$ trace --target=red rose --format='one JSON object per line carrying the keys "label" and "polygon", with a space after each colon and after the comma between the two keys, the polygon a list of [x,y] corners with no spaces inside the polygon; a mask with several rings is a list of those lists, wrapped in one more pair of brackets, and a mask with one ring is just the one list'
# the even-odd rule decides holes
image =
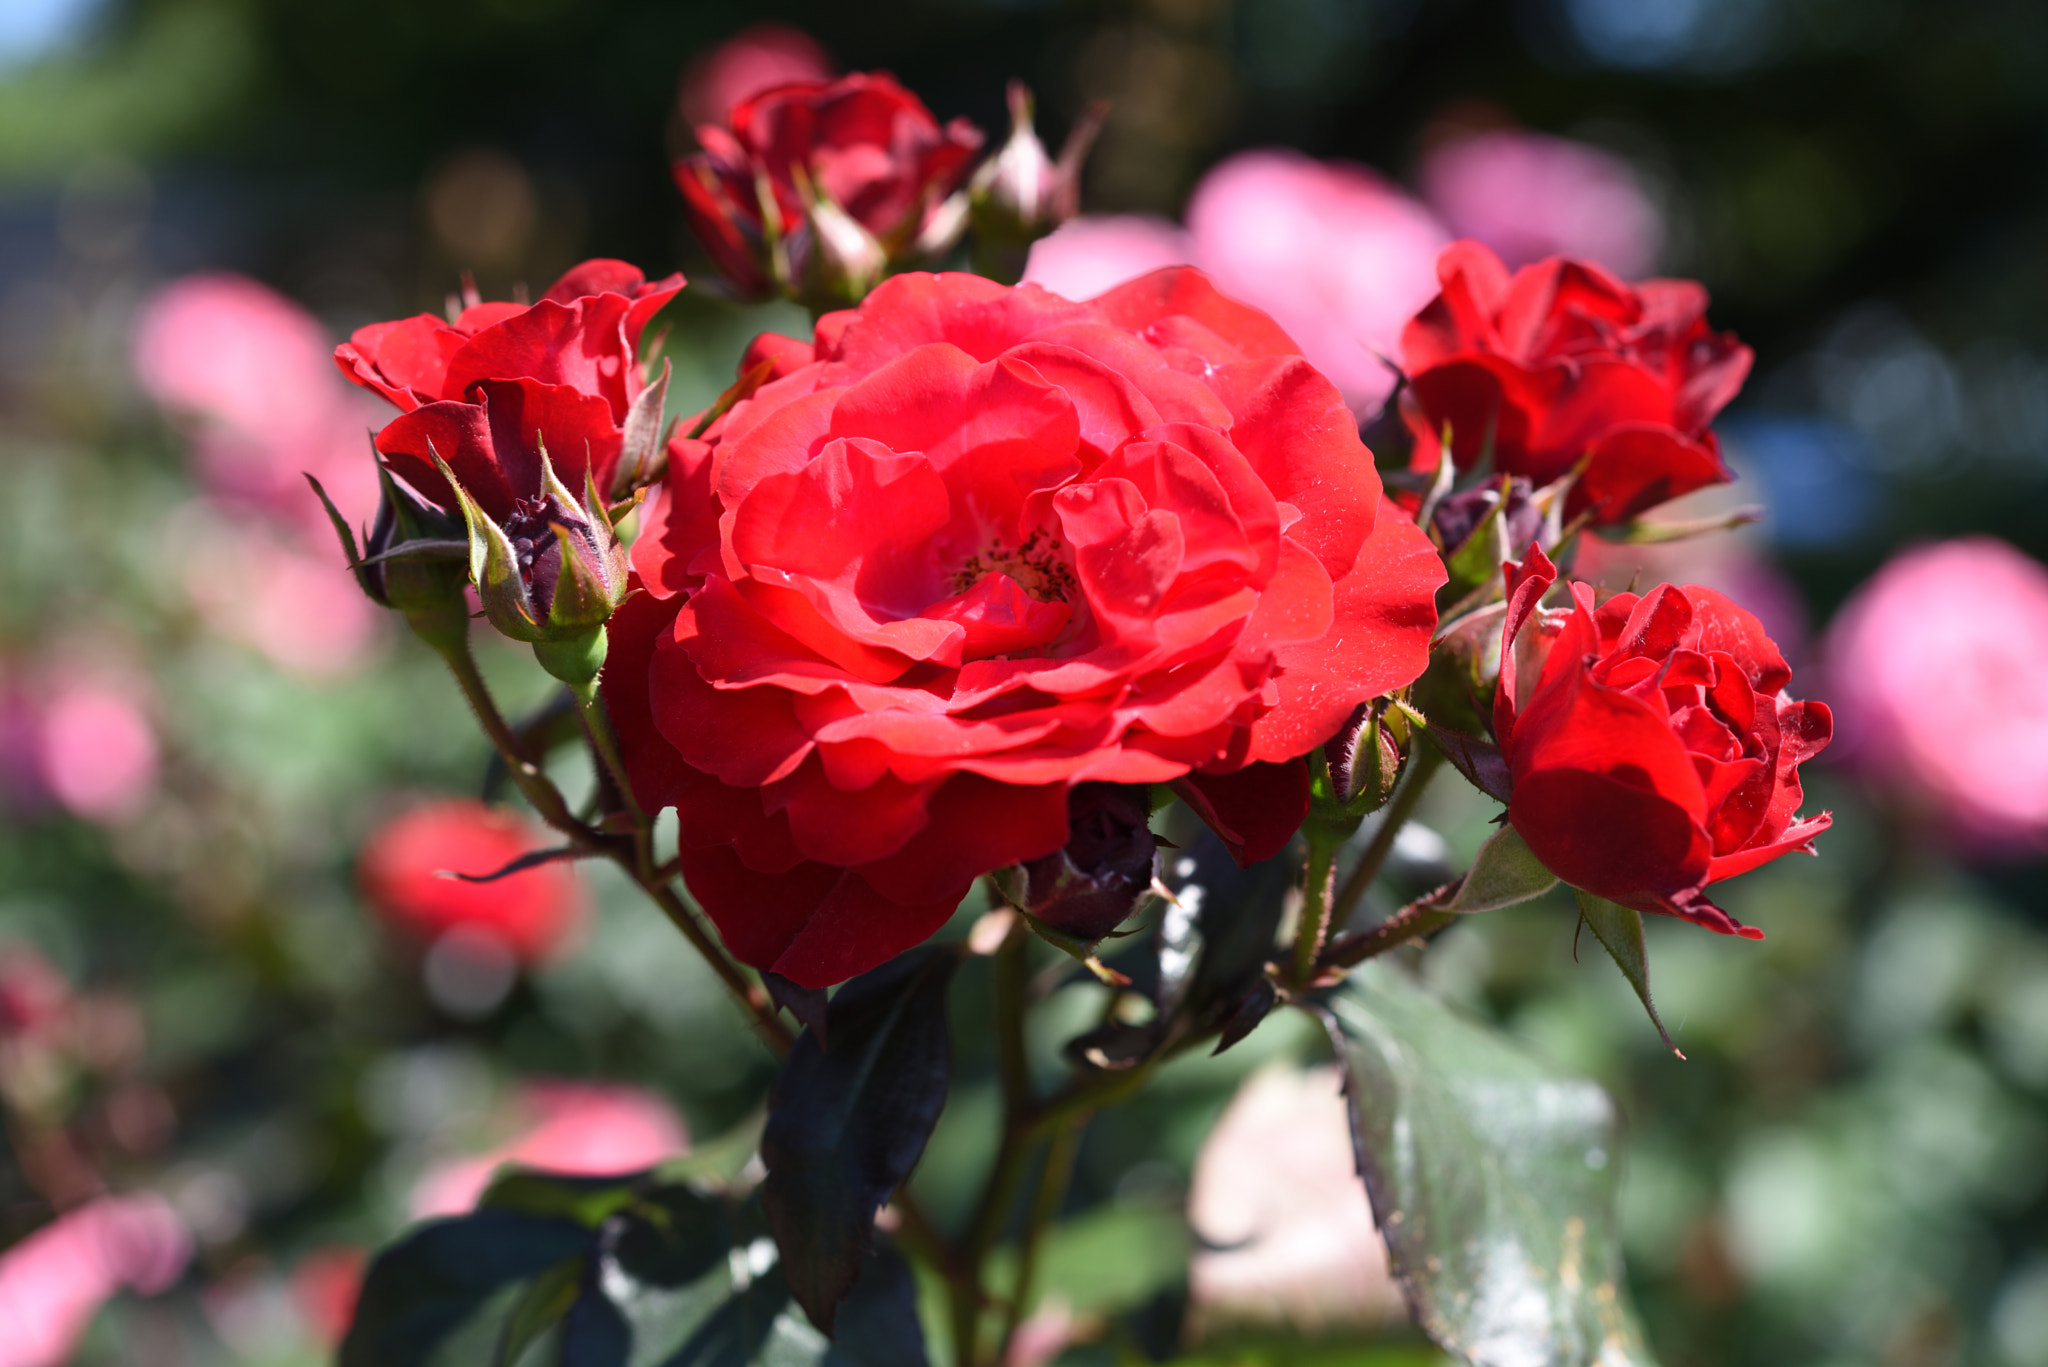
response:
{"label": "red rose", "polygon": [[1329,737],[1360,701],[1409,682],[1424,667],[1443,567],[1418,529],[1381,499],[1380,482],[1338,393],[1265,315],[1220,297],[1198,271],[1168,269],[1083,304],[966,275],[903,275],[883,284],[858,309],[822,317],[813,342],[756,347],[783,371],[693,443],[676,443],[665,490],[633,554],[645,592],[618,613],[605,687],[643,803],[680,809],[684,877],[740,959],[812,987],[837,982],[916,944],[942,924],[979,873],[1058,852],[1069,840],[1068,791],[1081,783],[1217,783],[1228,836],[1248,860],[1276,852],[1306,812],[1305,753]]}
{"label": "red rose", "polygon": [[1510,274],[1490,249],[1467,240],[1448,247],[1437,262],[1442,291],[1405,328],[1401,342],[1409,385],[1403,396],[1403,415],[1415,436],[1413,467],[1433,471],[1440,462],[1440,429],[1449,423],[1457,466],[1468,469],[1492,442],[1494,469],[1548,485],[1586,458],[1588,465],[1567,503],[1569,517],[1589,511],[1597,524],[1614,524],[1686,492],[1731,479],[1708,424],[1741,388],[1753,354],[1730,334],[1712,332],[1705,323],[1707,293],[1694,281],[1652,280],[1629,286],[1592,263],[1552,257]]}
{"label": "red rose", "polygon": [[[1511,573],[1494,725],[1511,775],[1510,821],[1543,863],[1566,883],[1637,910],[1679,916],[1720,932],[1761,939],[1761,932],[1738,924],[1705,896],[1705,887],[1802,848],[1832,824],[1829,813],[1801,820],[1798,764],[1826,747],[1833,725],[1823,703],[1794,701],[1784,692],[1791,672],[1754,617],[1712,589],[1664,584],[1645,595],[1617,594],[1596,606],[1590,585],[1572,583],[1573,608],[1544,613],[1536,605],[1557,574],[1539,547]],[[1532,687],[1518,682],[1540,668]]]}
{"label": "red rose", "polygon": [[577,878],[564,863],[542,864],[487,883],[467,882],[444,874],[489,875],[544,844],[543,838],[515,815],[468,800],[450,800],[417,807],[382,826],[365,845],[359,861],[359,880],[365,899],[401,933],[427,944],[459,926],[496,935],[520,962],[535,963],[551,957],[583,918],[584,898]]}
{"label": "red rose", "polygon": [[741,290],[757,294],[805,275],[803,261],[784,258],[788,273],[780,275],[770,256],[778,241],[799,258],[808,248],[802,231],[808,222],[807,193],[815,191],[879,241],[889,258],[898,258],[918,239],[943,201],[962,184],[983,141],[980,131],[961,118],[941,126],[920,100],[885,73],[859,73],[829,81],[800,81],[771,88],[733,107],[723,128],[707,123],[696,130],[703,151],[676,161],[674,171],[691,228],[718,266]]}
{"label": "red rose", "polygon": [[438,453],[485,512],[501,523],[515,522],[519,504],[541,498],[541,448],[566,487],[580,495],[588,468],[600,491],[608,492],[621,455],[626,415],[644,387],[636,346],[647,323],[684,285],[679,274],[648,283],[640,271],[624,262],[599,259],[576,266],[531,306],[499,302],[471,304],[452,324],[428,314],[361,328],[334,353],[344,375],[403,410],[377,434],[376,446],[393,472],[448,512],[459,511],[453,492],[435,468],[429,451]]}

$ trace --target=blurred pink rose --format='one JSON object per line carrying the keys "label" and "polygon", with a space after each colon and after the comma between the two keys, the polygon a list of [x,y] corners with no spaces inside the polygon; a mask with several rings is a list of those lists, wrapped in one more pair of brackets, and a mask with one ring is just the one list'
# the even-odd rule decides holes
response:
{"label": "blurred pink rose", "polygon": [[1189,1284],[1198,1326],[1281,1322],[1311,1333],[1332,1325],[1402,1323],[1406,1314],[1354,1160],[1337,1071],[1328,1065],[1304,1071],[1276,1066],[1263,1069],[1246,1081],[1207,1138],[1194,1166],[1188,1209],[1190,1223],[1206,1245],[1194,1257]]}
{"label": "blurred pink rose", "polygon": [[1294,338],[1309,361],[1336,383],[1360,418],[1368,418],[1382,406],[1394,387],[1394,370],[1380,357],[1398,356],[1402,327],[1438,290],[1436,256],[1451,239],[1427,209],[1368,168],[1344,162],[1320,162],[1287,150],[1242,152],[1213,168],[1196,188],[1186,216],[1197,260],[1222,292],[1266,311]]}
{"label": "blurred pink rose", "polygon": [[99,1198],[64,1215],[0,1255],[0,1367],[61,1367],[70,1357],[99,1307],[124,1287],[149,1296],[165,1290],[180,1276],[191,1257],[191,1239],[168,1203],[153,1194]]}
{"label": "blurred pink rose", "polygon": [[1071,300],[1089,300],[1121,283],[1160,268],[1180,264],[1196,264],[1193,239],[1168,220],[1142,215],[1076,217],[1032,245],[1023,279]]}
{"label": "blurred pink rose", "polygon": [[253,648],[286,671],[312,680],[337,676],[361,664],[382,633],[383,615],[341,568],[330,530],[320,556],[305,553],[259,527],[222,523],[207,529],[186,554],[185,581],[196,610],[215,633]]}
{"label": "blurred pink rose", "polygon": [[419,1219],[462,1213],[472,1208],[500,1166],[512,1164],[577,1175],[619,1174],[646,1168],[688,1150],[688,1134],[683,1122],[666,1100],[629,1086],[562,1081],[530,1083],[523,1087],[514,1107],[525,1127],[518,1137],[482,1155],[438,1164],[424,1175],[413,1191],[412,1214]]}
{"label": "blurred pink rose", "polygon": [[1420,174],[1423,196],[1456,236],[1478,240],[1494,250],[1511,269],[1554,255],[1593,260],[1625,279],[1647,275],[1663,242],[1664,221],[1630,166],[1620,158],[1584,143],[1516,130],[1492,130],[1447,142],[1426,155]]}
{"label": "blurred pink rose", "polygon": [[147,800],[156,782],[160,755],[155,732],[141,704],[139,688],[117,679],[81,678],[59,684],[41,709],[37,753],[42,780],[49,793],[72,814],[94,821],[113,822],[131,816]]}
{"label": "blurred pink rose", "polygon": [[253,279],[227,273],[201,273],[175,280],[148,301],[137,320],[132,339],[133,365],[143,389],[164,409],[195,424],[194,453],[201,478],[215,494],[260,505],[330,545],[332,532],[300,472],[313,472],[352,521],[366,521],[374,511],[378,490],[365,434],[380,420],[369,404],[338,377],[332,364],[333,343],[317,319],[295,303]]}
{"label": "blurred pink rose", "polygon": [[722,124],[730,108],[751,96],[772,87],[793,82],[830,79],[836,72],[829,55],[817,41],[794,27],[770,21],[753,25],[688,63],[680,82],[678,107],[687,125]]}
{"label": "blurred pink rose", "polygon": [[2048,847],[2048,624],[2048,568],[1996,538],[1974,537],[1912,549],[1896,556],[1861,587],[1835,618],[1827,637],[1828,698],[1836,713],[1845,759],[1904,789],[1911,801],[1969,846],[1988,850]]}

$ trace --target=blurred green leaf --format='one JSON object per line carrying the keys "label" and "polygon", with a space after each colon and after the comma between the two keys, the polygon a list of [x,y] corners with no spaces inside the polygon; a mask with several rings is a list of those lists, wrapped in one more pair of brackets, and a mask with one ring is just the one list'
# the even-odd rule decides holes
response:
{"label": "blurred green leaf", "polygon": [[[1141,1305],[1162,1290],[1186,1278],[1192,1243],[1187,1224],[1178,1211],[1142,1206],[1101,1208],[1048,1228],[1040,1252],[1040,1297],[1054,1296],[1067,1304],[1073,1313],[1112,1315]],[[1014,1253],[1006,1248],[991,1259],[990,1284],[1004,1287],[1014,1280]]]}
{"label": "blurred green leaf", "polygon": [[645,1174],[631,1174],[614,1177],[585,1177],[514,1168],[499,1172],[477,1203],[480,1209],[504,1209],[528,1215],[572,1220],[593,1230],[605,1219],[633,1199],[635,1187],[645,1183]]}
{"label": "blurred green leaf", "polygon": [[428,1362],[436,1346],[501,1289],[586,1252],[593,1245],[593,1231],[575,1222],[505,1210],[484,1210],[465,1217],[430,1223],[379,1255],[369,1268],[350,1328],[340,1350],[339,1367],[407,1367]]}
{"label": "blurred green leaf", "polygon": [[587,1257],[579,1254],[556,1264],[528,1284],[505,1322],[493,1361],[493,1367],[516,1367],[531,1346],[566,1315],[575,1301],[581,1286]]}
{"label": "blurred green leaf", "polygon": [[1524,902],[1547,893],[1560,880],[1539,861],[1514,826],[1502,825],[1482,846],[1472,866],[1442,910],[1463,913],[1478,913]]}
{"label": "blurred green leaf", "polygon": [[1635,1367],[1651,1362],[1624,1299],[1615,1207],[1619,1173],[1617,1111],[1601,1088],[1536,1060],[1496,1032],[1459,1015],[1394,968],[1374,962],[1354,976],[1330,1003],[1334,1042],[1344,1063],[1355,1150],[1394,1268],[1420,1324],[1436,1342],[1478,1367],[1516,1367],[1525,1363]]}

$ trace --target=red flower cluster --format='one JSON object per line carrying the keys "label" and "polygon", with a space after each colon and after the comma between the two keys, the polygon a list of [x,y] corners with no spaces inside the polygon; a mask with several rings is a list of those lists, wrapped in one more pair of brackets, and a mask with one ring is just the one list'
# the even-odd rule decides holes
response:
{"label": "red flower cluster", "polygon": [[542,497],[540,454],[544,448],[558,477],[571,490],[581,493],[587,468],[601,491],[609,491],[622,449],[626,416],[644,386],[636,349],[647,322],[684,286],[679,274],[652,283],[626,262],[591,260],[566,273],[533,305],[475,302],[451,323],[428,314],[367,326],[335,350],[343,375],[390,401],[403,412],[381,430],[375,442],[390,469],[424,496],[453,514],[460,506],[431,459],[437,452],[484,511],[500,523],[513,519],[519,504]]}
{"label": "red flower cluster", "polygon": [[[781,283],[772,257],[777,245],[796,241],[799,254],[814,197],[822,197],[878,241],[888,258],[897,258],[919,238],[943,202],[963,183],[984,140],[979,130],[960,118],[941,126],[919,99],[884,73],[860,73],[829,81],[802,81],[771,88],[733,107],[726,127],[707,124],[696,130],[703,150],[678,161],[674,168],[690,227],[723,273],[742,291],[758,295]],[[782,270],[801,277],[802,264],[785,260]]]}
{"label": "red flower cluster", "polygon": [[1598,525],[1620,522],[1669,499],[1730,478],[1708,425],[1739,389],[1753,360],[1749,347],[1706,326],[1706,291],[1694,281],[1649,280],[1630,287],[1593,264],[1553,257],[1510,274],[1493,253],[1477,243],[1460,242],[1445,250],[1437,266],[1443,290],[1403,330],[1402,348],[1409,384],[1402,412],[1415,437],[1414,468],[1434,471],[1442,458],[1440,432],[1448,423],[1458,467],[1471,468],[1491,446],[1494,469],[1545,485],[1588,462],[1568,501],[1567,516],[1589,513]]}
{"label": "red flower cluster", "polygon": [[450,800],[417,807],[382,826],[363,847],[358,872],[364,899],[402,934],[425,944],[460,926],[496,935],[520,962],[535,963],[550,958],[582,919],[585,903],[579,881],[564,863],[543,864],[488,883],[475,883],[445,876],[449,873],[489,875],[536,849],[543,839],[516,816],[467,800]]}
{"label": "red flower cluster", "polygon": [[1737,923],[1707,898],[1704,888],[1802,848],[1832,824],[1829,813],[1801,820],[1799,764],[1825,747],[1833,731],[1830,711],[1822,703],[1794,701],[1784,692],[1792,672],[1753,616],[1710,588],[1662,584],[1647,595],[1619,594],[1596,606],[1590,586],[1573,582],[1571,610],[1546,614],[1537,605],[1557,573],[1539,547],[1511,574],[1494,724],[1511,776],[1510,821],[1543,863],[1564,882],[1639,911],[1679,916],[1720,932],[1761,939],[1761,932]]}
{"label": "red flower cluster", "polygon": [[808,986],[831,984],[883,961],[936,930],[981,872],[1058,852],[1069,840],[1068,792],[1081,783],[1215,782],[1209,807],[1248,860],[1277,852],[1306,811],[1305,753],[1328,738],[1359,702],[1412,680],[1424,666],[1443,567],[1419,529],[1390,506],[1341,396],[1268,317],[1219,296],[1199,272],[1169,269],[1082,304],[965,275],[899,275],[853,310],[822,317],[813,342],[763,338],[748,359],[774,358],[777,376],[692,442],[680,442],[633,558],[645,590],[615,615],[605,690],[644,805],[679,807],[684,877],[739,958]]}

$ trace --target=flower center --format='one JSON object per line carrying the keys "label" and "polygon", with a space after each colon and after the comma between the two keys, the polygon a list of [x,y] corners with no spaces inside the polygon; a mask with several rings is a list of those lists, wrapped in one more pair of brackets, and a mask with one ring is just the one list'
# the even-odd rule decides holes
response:
{"label": "flower center", "polygon": [[1068,602],[1078,587],[1060,540],[1042,528],[1034,528],[1019,546],[1009,547],[999,538],[992,538],[983,548],[971,554],[953,574],[948,584],[954,594],[964,593],[987,574],[998,571],[1015,581],[1030,597],[1039,602]]}

